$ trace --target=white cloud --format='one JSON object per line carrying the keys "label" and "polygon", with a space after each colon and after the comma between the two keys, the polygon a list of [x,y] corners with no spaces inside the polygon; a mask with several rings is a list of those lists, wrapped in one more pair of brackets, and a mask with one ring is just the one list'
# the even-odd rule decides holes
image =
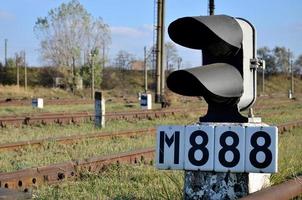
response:
{"label": "white cloud", "polygon": [[302,23],[300,22],[295,23],[291,24],[289,28],[292,29],[294,30],[292,31],[297,31],[302,32]]}
{"label": "white cloud", "polygon": [[152,28],[150,28],[150,25],[144,25],[141,27],[134,28],[130,27],[110,27],[112,34],[120,36],[131,37],[135,38],[138,37],[145,37],[150,35],[151,33],[152,35]]}
{"label": "white cloud", "polygon": [[6,11],[0,10],[0,20],[11,20],[15,19],[15,16],[13,14]]}

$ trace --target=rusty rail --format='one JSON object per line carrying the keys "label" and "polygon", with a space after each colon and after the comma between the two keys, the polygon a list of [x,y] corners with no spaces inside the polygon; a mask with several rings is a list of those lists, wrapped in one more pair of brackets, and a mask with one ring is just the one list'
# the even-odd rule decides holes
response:
{"label": "rusty rail", "polygon": [[[0,127],[5,127],[9,125],[18,126],[24,125],[43,124],[55,123],[60,124],[66,124],[77,123],[81,122],[90,121],[94,119],[94,112],[87,112],[65,113],[60,112],[58,113],[43,113],[37,114],[31,115],[33,114],[28,114],[24,116],[8,116],[0,117]],[[122,119],[127,120],[137,119],[152,118],[169,115],[177,113],[198,112],[201,114],[206,112],[208,108],[202,107],[198,108],[189,108],[167,109],[157,109],[146,111],[137,110],[135,111],[110,112],[105,114],[106,120],[118,120]],[[262,109],[267,109],[275,107],[276,105],[280,105],[278,101],[278,103],[274,103],[269,105],[256,105],[255,108]],[[286,102],[290,103],[287,99]],[[300,103],[298,101],[294,103]]]}
{"label": "rusty rail", "polygon": [[[44,103],[48,105],[67,105],[74,104],[72,105],[83,104],[93,104],[94,102],[93,100],[89,99],[44,99]],[[8,99],[4,99],[0,100],[0,106],[31,106],[32,102],[32,100],[30,99],[14,99],[6,98]]]}
{"label": "rusty rail", "polygon": [[[10,116],[0,117],[0,127],[7,127],[8,125],[17,126],[26,125],[55,123],[60,124],[66,124],[77,123],[85,121],[90,121],[94,119],[94,113],[90,112],[79,112],[75,113],[49,113],[30,116]],[[196,109],[197,108],[191,109],[186,109],[183,108],[179,109],[170,109],[143,111],[134,111],[112,112],[108,112],[105,116],[107,121],[114,120],[119,120],[124,119],[122,120],[144,119],[150,119],[159,117],[163,116],[174,115],[177,113],[200,112],[205,112],[206,109],[202,108]]]}
{"label": "rusty rail", "polygon": [[129,152],[116,154],[108,156],[104,156],[91,158],[85,160],[77,161],[73,161],[56,164],[40,167],[30,168],[8,173],[0,173],[0,187],[4,188],[15,189],[26,192],[30,188],[34,188],[40,185],[45,183],[50,184],[57,183],[64,180],[73,180],[78,176],[81,171],[99,172],[103,170],[107,165],[112,164],[132,164],[141,163],[148,164],[148,163],[152,164],[154,156],[155,150],[152,148],[148,148],[146,149],[138,150]]}
{"label": "rusty rail", "polygon": [[[89,99],[82,99],[60,98],[54,99],[44,98],[44,103],[48,105],[67,105],[74,104],[72,105],[83,104],[93,104],[94,102],[93,100]],[[0,99],[0,106],[30,106],[32,102],[32,99],[25,99],[3,98],[4,99]],[[269,96],[258,96],[257,99],[262,99],[275,98],[282,99],[282,101],[286,103],[287,102],[291,100],[287,99],[286,95],[280,96],[275,95],[271,95]],[[122,99],[127,102],[128,100],[124,98]],[[133,99],[132,102],[134,99],[133,97]]]}
{"label": "rusty rail", "polygon": [[[0,144],[0,152],[10,151],[15,150],[20,148],[24,148],[28,146],[34,147],[38,147],[43,145],[43,143],[48,142],[56,142],[62,144],[70,144],[76,142],[80,140],[91,139],[107,139],[111,138],[128,137],[132,137],[145,135],[147,133],[153,134],[154,136],[156,129],[154,128],[146,128],[148,129],[143,129],[128,131],[114,132],[116,133],[110,132],[102,132],[84,135],[75,135],[60,137],[53,137],[36,140],[32,140],[16,142],[12,143]],[[297,127],[302,127],[302,120],[298,120],[296,121],[295,121],[284,123],[277,125],[280,134],[282,134],[287,131],[289,131]]]}
{"label": "rusty rail", "polygon": [[149,128],[145,129],[141,129],[132,131],[110,132],[101,132],[92,134],[84,135],[76,135],[60,137],[52,138],[54,137],[42,139],[17,142],[12,143],[0,144],[0,152],[10,151],[22,148],[29,146],[34,147],[38,147],[43,145],[43,143],[48,142],[56,142],[62,144],[69,144],[74,143],[80,140],[89,139],[108,139],[112,138],[131,137],[140,136],[150,134],[154,135],[156,130],[155,128]]}
{"label": "rusty rail", "polygon": [[302,192],[302,176],[299,176],[295,178],[285,182],[278,185],[272,186],[259,191],[251,194],[243,198],[240,199],[243,200],[286,200],[291,199],[301,194]]}
{"label": "rusty rail", "polygon": [[[129,163],[131,164],[141,162],[148,163],[146,162],[151,161],[154,155],[154,149],[149,148],[149,149],[140,150],[126,153],[122,153],[108,156],[104,156],[92,158],[80,161],[73,161],[56,164],[40,167],[25,169],[14,172],[6,173],[0,173],[0,187],[13,189],[17,189],[23,191],[27,191],[31,187],[36,187],[41,184],[48,183],[48,184],[57,183],[63,180],[70,180],[74,179],[78,176],[80,171],[87,170],[93,172],[98,172],[104,169],[105,165],[116,163]],[[278,125],[280,131],[286,131],[285,127],[289,126],[292,128],[302,125],[302,120],[296,121]],[[68,143],[85,138],[85,136],[79,136],[72,139],[70,137],[62,138],[58,138],[57,142]],[[135,133],[125,132],[113,135],[111,134],[104,136],[108,138],[114,136],[122,137],[130,136]],[[95,134],[90,137],[98,137],[101,135]],[[141,130],[136,133],[141,134],[138,132],[144,132],[144,130]],[[153,129],[149,129],[149,131],[156,131]],[[26,145],[25,143],[22,145]]]}

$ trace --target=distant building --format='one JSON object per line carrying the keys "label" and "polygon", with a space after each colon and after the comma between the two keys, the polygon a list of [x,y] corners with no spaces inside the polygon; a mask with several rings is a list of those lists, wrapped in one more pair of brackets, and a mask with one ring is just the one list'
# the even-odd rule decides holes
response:
{"label": "distant building", "polygon": [[144,62],[143,61],[135,60],[137,61],[133,61],[131,64],[131,65],[130,69],[133,70],[141,71],[144,70]]}

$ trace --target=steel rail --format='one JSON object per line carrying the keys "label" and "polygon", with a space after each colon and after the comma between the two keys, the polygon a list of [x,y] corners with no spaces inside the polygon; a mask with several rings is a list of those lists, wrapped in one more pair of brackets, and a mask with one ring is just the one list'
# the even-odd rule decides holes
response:
{"label": "steel rail", "polygon": [[50,142],[56,142],[62,144],[69,144],[74,143],[81,140],[90,139],[107,139],[116,138],[129,137],[133,137],[147,135],[155,135],[156,129],[154,128],[145,128],[147,129],[142,129],[129,131],[113,132],[102,132],[84,135],[75,135],[60,137],[53,137],[42,139],[36,140],[32,140],[16,142],[12,143],[0,144],[0,152],[11,151],[18,149],[27,147],[29,146],[34,147],[38,147],[43,145],[43,143]]}
{"label": "steel rail", "polygon": [[[94,102],[93,100],[89,99],[81,99],[61,98],[54,99],[44,98],[44,103],[48,105],[67,105],[74,104],[72,105],[83,104],[93,104]],[[0,99],[0,106],[30,106],[32,103],[32,99],[19,99],[7,98],[5,99]],[[287,97],[286,95],[281,96],[271,95],[269,96],[258,96],[257,98],[258,100],[276,98],[281,99],[285,102],[290,101]]]}
{"label": "steel rail", "polygon": [[[44,104],[49,105],[67,105],[74,104],[72,105],[85,104],[93,104],[94,102],[93,100],[89,99],[44,99]],[[4,99],[0,100],[0,106],[31,106],[32,104],[32,100],[30,99],[22,99],[24,100],[18,99]]]}
{"label": "steel rail", "polygon": [[145,148],[147,149],[136,150],[134,151],[106,156],[95,157],[84,160],[76,161],[72,161],[49,165],[41,167],[37,167],[25,169],[13,172],[5,173],[0,173],[0,187],[4,188],[15,189],[21,191],[27,191],[31,188],[35,188],[40,185],[45,184],[51,184],[60,182],[64,180],[72,180],[78,177],[80,172],[86,171],[93,172],[99,172],[105,169],[106,166],[110,164],[133,164],[142,163],[146,164],[150,163],[152,165],[155,151],[154,148]]}
{"label": "steel rail", "polygon": [[[76,123],[84,121],[90,121],[94,119],[94,113],[86,112],[80,112],[76,113],[51,113],[29,116],[10,116],[0,117],[0,127],[5,127],[9,125],[18,126],[25,125],[42,124],[55,123],[62,124],[66,124]],[[136,119],[152,118],[156,118],[162,116],[173,115],[177,113],[199,112],[203,112],[207,109],[199,108],[200,109],[195,108],[187,109],[182,108],[180,109],[165,109],[161,110],[139,111],[133,111],[113,112],[109,112],[105,115],[106,121],[123,119],[127,120]]]}
{"label": "steel rail", "polygon": [[[86,170],[93,172],[98,172],[104,169],[106,165],[114,163],[129,163],[131,164],[141,162],[147,163],[147,162],[152,160],[155,150],[151,148],[148,149],[140,150],[127,153],[122,153],[113,155],[90,158],[85,160],[79,161],[73,161],[56,164],[48,165],[48,166],[25,169],[13,172],[5,173],[0,173],[0,187],[8,188],[13,189],[17,189],[23,191],[28,191],[28,188],[32,187],[36,187],[41,184],[48,183],[56,183],[66,179],[73,179],[77,177],[81,171]],[[289,125],[292,126],[292,124],[287,123],[277,126],[281,128]],[[302,120],[293,122],[297,126],[302,124]],[[128,133],[123,133],[126,135]],[[72,140],[67,141],[71,142]]]}
{"label": "steel rail", "polygon": [[299,176],[295,178],[287,181],[283,183],[269,187],[251,194],[243,198],[240,199],[243,200],[286,200],[291,199],[301,194],[302,192],[302,176]]}
{"label": "steel rail", "polygon": [[[154,128],[148,128],[146,129],[142,129],[129,131],[113,132],[103,132],[95,133],[84,135],[75,135],[59,137],[52,137],[36,140],[32,140],[16,142],[3,144],[0,144],[0,152],[11,151],[18,149],[27,147],[29,146],[34,147],[38,147],[43,145],[43,143],[50,142],[56,142],[62,144],[69,144],[74,143],[80,140],[91,139],[106,139],[124,137],[130,137],[146,135],[146,133],[151,133],[149,134],[155,135],[156,129]],[[302,119],[285,123],[278,124],[277,126],[280,134],[282,134],[285,132],[297,127],[302,127]]]}
{"label": "steel rail", "polygon": [[[51,123],[66,124],[77,123],[85,121],[89,121],[93,120],[94,116],[94,112],[82,112],[68,113],[61,112],[57,113],[43,113],[37,114],[31,115],[33,114],[28,114],[24,116],[8,116],[0,117],[0,127],[5,127],[8,125],[12,125],[16,126],[38,124],[46,124]],[[112,112],[108,112],[105,116],[106,120],[115,120],[124,119],[128,120],[133,119],[138,119],[158,117],[176,113],[197,112],[204,113],[208,110],[204,106],[199,108],[185,108],[163,109],[157,109],[145,111],[138,110],[132,111]],[[276,107],[276,105],[280,105],[279,103],[275,103],[268,105],[257,105],[253,107],[256,109],[268,109]],[[283,104],[280,106],[285,106]]]}

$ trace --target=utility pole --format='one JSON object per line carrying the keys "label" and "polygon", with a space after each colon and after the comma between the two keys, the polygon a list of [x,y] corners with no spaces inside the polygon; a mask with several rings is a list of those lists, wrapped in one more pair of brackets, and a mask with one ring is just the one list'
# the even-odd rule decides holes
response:
{"label": "utility pole", "polygon": [[158,0],[157,3],[157,32],[156,51],[156,88],[155,101],[156,103],[160,103],[164,90],[164,82],[165,78],[164,77],[163,58],[163,54],[164,44],[163,46],[164,38],[164,0]]}
{"label": "utility pole", "polygon": [[95,52],[92,50],[90,54],[90,58],[91,72],[91,99],[94,99],[94,93],[95,95],[94,88],[94,78],[95,80],[94,75],[94,60]]}
{"label": "utility pole", "polygon": [[180,70],[182,59],[181,57],[178,57],[177,62],[178,66],[178,70]]}
{"label": "utility pole", "polygon": [[214,1],[214,0],[209,0],[209,12],[208,10],[209,14],[210,15],[214,15],[215,6]]}
{"label": "utility pole", "polygon": [[292,61],[290,57],[291,57],[290,53],[290,49],[288,49],[288,69],[290,73],[291,79],[289,92],[288,94],[288,98],[291,99],[293,98],[294,90],[294,79],[293,74]]}
{"label": "utility pole", "polygon": [[17,86],[19,89],[20,83],[20,77],[18,76],[20,76],[19,72],[20,74],[19,69],[19,58],[17,57],[19,57],[17,53],[15,56],[15,63],[17,71]]}
{"label": "utility pole", "polygon": [[7,67],[7,45],[8,39],[5,39],[5,67]]}
{"label": "utility pole", "polygon": [[263,59],[262,63],[263,61],[262,74],[262,94],[264,94],[265,90],[265,62]]}
{"label": "utility pole", "polygon": [[75,68],[75,58],[76,57],[72,56],[72,90],[73,94],[75,94],[76,86],[76,81],[75,78],[76,80],[76,76],[75,73],[76,75]]}
{"label": "utility pole", "polygon": [[148,85],[147,81],[148,77],[146,76],[148,76],[147,63],[147,56],[146,47],[144,47],[144,89],[146,94],[148,89]]}
{"label": "utility pole", "polygon": [[27,89],[27,72],[26,59],[26,55],[25,51],[23,51],[23,55],[24,69],[24,85],[26,91]]}
{"label": "utility pole", "polygon": [[102,59],[103,65],[103,69],[105,69],[105,61],[106,63],[105,54],[105,41],[103,41],[102,55],[102,57],[103,61]]}
{"label": "utility pole", "polygon": [[161,66],[161,90],[160,94],[162,106],[164,105],[166,100],[165,99],[165,82],[166,78],[165,74],[165,70],[167,66],[164,65],[165,61],[164,63],[165,46],[164,33],[165,28],[164,28],[165,10],[165,0],[162,0],[162,5],[161,10],[162,8],[161,15],[162,13],[161,20],[162,21],[161,24],[162,25],[161,32]]}
{"label": "utility pole", "polygon": [[290,63],[291,77],[291,91],[293,97],[294,95],[294,79],[293,64],[293,60],[291,59]]}

